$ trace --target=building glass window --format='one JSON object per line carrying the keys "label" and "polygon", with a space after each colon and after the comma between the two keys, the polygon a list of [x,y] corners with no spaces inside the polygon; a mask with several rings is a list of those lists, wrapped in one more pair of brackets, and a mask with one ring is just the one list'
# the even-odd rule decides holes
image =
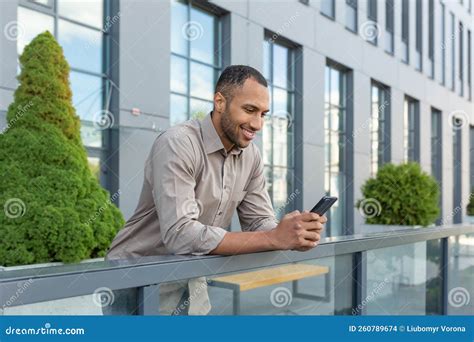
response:
{"label": "building glass window", "polygon": [[366,37],[367,41],[375,45],[377,45],[378,31],[379,29],[377,23],[378,16],[377,15],[377,0],[367,0],[368,11],[367,15],[368,21],[373,28],[373,33],[371,34],[367,34]]}
{"label": "building glass window", "polygon": [[470,125],[472,126],[469,126],[470,136],[470,173],[469,171],[470,177],[470,192],[473,193],[474,191],[474,125]]}
{"label": "building glass window", "polygon": [[464,119],[456,116],[452,116],[452,126],[453,148],[453,184],[453,212],[454,214],[453,219],[453,223],[457,224],[462,222],[463,218],[463,213],[465,209],[465,206],[462,200],[462,128],[464,125]]}
{"label": "building glass window", "polygon": [[105,51],[104,42],[109,40],[109,32],[103,28],[104,19],[106,10],[103,0],[93,0],[86,2],[82,2],[66,0],[48,1],[21,1],[18,10],[18,22],[24,30],[24,34],[18,35],[17,46],[17,53],[21,54],[25,46],[37,35],[47,30],[54,35],[63,49],[65,57],[71,67],[70,80],[73,97],[73,104],[81,121],[81,134],[84,145],[88,148],[89,155],[93,150],[105,150],[105,136],[106,132],[99,121],[108,110],[107,105],[104,100],[104,95],[109,88],[109,77],[106,73],[106,68],[103,62]]}
{"label": "building glass window", "polygon": [[428,20],[428,59],[429,63],[428,68],[428,73],[430,77],[430,78],[434,78],[435,67],[434,58],[434,42],[435,30],[434,32],[435,24],[434,1],[435,0],[429,0],[428,5],[428,13],[429,11]]}
{"label": "building glass window", "polygon": [[222,67],[221,46],[221,21],[218,15],[205,10],[191,2],[173,0],[171,6],[171,38],[170,93],[170,124],[174,125],[192,118],[202,118],[212,110],[213,104],[214,87]]}
{"label": "building glass window", "polygon": [[404,162],[413,161],[419,162],[419,119],[419,102],[416,100],[405,95],[404,108]]}
{"label": "building glass window", "polygon": [[451,90],[455,92],[455,85],[456,81],[455,72],[455,58],[456,38],[455,22],[455,18],[454,13],[450,12],[450,27],[451,55]]}
{"label": "building glass window", "polygon": [[423,66],[422,60],[423,44],[423,26],[422,1],[424,0],[416,0],[416,32],[415,43],[416,51],[415,68],[420,71],[422,70]]}
{"label": "building glass window", "polygon": [[390,130],[389,126],[390,104],[390,88],[387,87],[373,80],[371,88],[371,122],[370,126],[371,148],[371,175],[375,176],[380,166],[390,161]]}
{"label": "building glass window", "polygon": [[335,18],[335,0],[321,0],[320,5],[321,5],[320,10],[322,14],[333,19]]}
{"label": "building glass window", "polygon": [[468,99],[472,101],[472,50],[471,31],[467,29],[467,87]]}
{"label": "building glass window", "polygon": [[385,51],[391,54],[395,53],[394,52],[394,0],[386,0],[385,3],[385,16],[386,20],[385,41]]}
{"label": "building glass window", "polygon": [[346,0],[346,28],[353,32],[357,32],[358,30],[358,12],[357,14],[358,6],[358,1],[356,0]]}
{"label": "building glass window", "polygon": [[324,121],[325,143],[325,190],[328,195],[335,196],[339,198],[327,214],[328,220],[326,227],[328,236],[335,236],[343,234],[345,225],[346,190],[347,167],[345,163],[346,148],[345,143],[346,139],[347,97],[350,92],[347,88],[347,71],[334,65],[328,64],[325,71],[325,114]]}
{"label": "building glass window", "polygon": [[[436,109],[432,108],[431,113],[431,172],[433,176],[437,181],[440,193],[439,203],[439,207],[442,208],[442,147],[442,120],[441,111]],[[442,215],[440,212],[440,216],[437,221],[438,226],[441,222]]]}
{"label": "building glass window", "polygon": [[270,95],[270,114],[265,117],[264,127],[262,131],[264,169],[267,187],[277,218],[281,219],[285,212],[293,211],[294,201],[288,201],[295,189],[294,180],[295,167],[294,154],[295,147],[294,140],[295,98],[295,48],[287,44],[268,38],[264,40],[264,75],[268,82]]}
{"label": "building glass window", "polygon": [[464,63],[463,59],[464,53],[464,28],[462,22],[459,22],[459,34],[458,38],[459,42],[459,59],[458,78],[459,82],[460,96],[464,96]]}
{"label": "building glass window", "polygon": [[407,0],[402,0],[402,24],[401,22],[402,27],[401,42],[402,57],[402,61],[406,63],[409,63],[409,1]]}
{"label": "building glass window", "polygon": [[446,16],[445,7],[444,3],[440,3],[440,13],[441,19],[440,17],[441,27],[441,84],[444,85],[446,84],[446,30]]}

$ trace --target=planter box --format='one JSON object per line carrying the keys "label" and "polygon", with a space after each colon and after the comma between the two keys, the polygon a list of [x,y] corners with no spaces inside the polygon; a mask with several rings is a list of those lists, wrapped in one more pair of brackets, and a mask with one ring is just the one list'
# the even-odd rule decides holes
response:
{"label": "planter box", "polygon": [[471,224],[473,224],[474,226],[474,216],[471,216],[467,215],[466,217],[465,215],[464,223]]}
{"label": "planter box", "polygon": [[356,231],[356,234],[362,234],[381,233],[385,233],[393,231],[398,231],[410,229],[415,229],[422,228],[424,227],[419,225],[415,226],[411,226],[393,225],[388,225],[368,224],[361,224],[358,231]]}

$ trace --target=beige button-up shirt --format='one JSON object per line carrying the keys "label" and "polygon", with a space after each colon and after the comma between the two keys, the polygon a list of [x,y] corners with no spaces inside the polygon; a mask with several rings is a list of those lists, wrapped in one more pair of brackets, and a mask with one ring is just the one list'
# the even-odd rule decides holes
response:
{"label": "beige button-up shirt", "polygon": [[[258,148],[252,143],[245,149],[235,147],[227,153],[215,129],[210,114],[201,121],[191,120],[167,129],[156,138],[145,164],[143,188],[135,212],[115,237],[107,254],[107,259],[118,259],[153,255],[178,254],[205,255],[215,249],[229,230],[233,213],[237,209],[242,231],[271,230],[277,225],[270,199],[265,186],[263,163]],[[204,304],[203,308],[193,308],[193,301],[191,297],[190,312],[205,314],[209,311],[208,299],[203,301],[193,300]],[[189,282],[189,293],[196,292],[190,287],[195,279]],[[201,282],[194,286],[202,286],[203,277]]]}

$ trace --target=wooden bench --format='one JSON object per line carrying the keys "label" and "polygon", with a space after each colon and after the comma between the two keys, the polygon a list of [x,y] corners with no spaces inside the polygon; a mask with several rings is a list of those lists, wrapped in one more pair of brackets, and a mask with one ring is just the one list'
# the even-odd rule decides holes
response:
{"label": "wooden bench", "polygon": [[[263,287],[279,284],[292,281],[292,296],[300,298],[329,302],[330,284],[329,267],[299,263],[287,265],[248,272],[229,275],[210,279],[209,285],[217,287],[226,288],[233,290],[233,311],[234,315],[240,315],[240,294],[241,292]],[[325,292],[324,296],[319,296],[298,292],[298,281],[303,278],[325,275]]]}

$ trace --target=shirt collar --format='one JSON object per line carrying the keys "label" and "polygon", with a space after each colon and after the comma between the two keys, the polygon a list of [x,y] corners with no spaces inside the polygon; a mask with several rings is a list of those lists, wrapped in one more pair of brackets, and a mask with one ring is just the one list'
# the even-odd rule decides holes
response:
{"label": "shirt collar", "polygon": [[[221,140],[216,130],[212,121],[212,112],[208,113],[201,122],[201,128],[204,145],[207,154],[213,153],[221,150],[226,157],[227,153]],[[243,150],[235,144],[233,148],[230,152],[231,154],[240,156]]]}

